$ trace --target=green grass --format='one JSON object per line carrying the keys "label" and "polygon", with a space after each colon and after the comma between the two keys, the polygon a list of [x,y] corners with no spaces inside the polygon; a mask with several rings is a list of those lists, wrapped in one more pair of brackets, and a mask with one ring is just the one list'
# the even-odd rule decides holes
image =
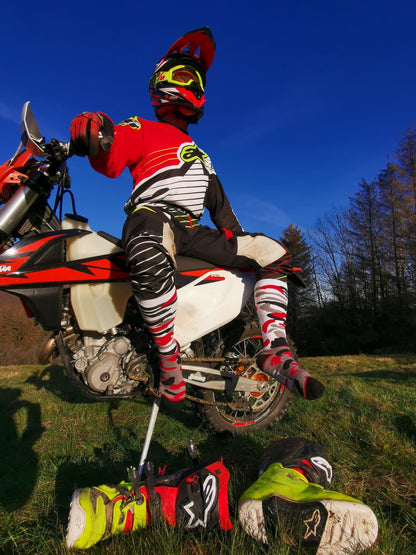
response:
{"label": "green grass", "polygon": [[[190,466],[186,443],[192,438],[197,444],[202,460],[210,462],[222,456],[231,473],[229,492],[231,510],[234,516],[239,495],[256,479],[257,465],[263,451],[272,441],[286,437],[303,436],[323,445],[334,468],[333,489],[361,499],[373,509],[378,519],[380,528],[378,541],[368,553],[414,555],[416,548],[416,355],[383,357],[371,356],[328,357],[302,359],[303,366],[328,385],[323,399],[309,403],[295,399],[287,415],[271,429],[237,437],[215,436],[203,429],[190,405],[179,416],[160,411],[149,455],[156,467],[167,464],[169,473]],[[136,402],[88,403],[67,383],[60,366],[4,367],[0,371],[0,553],[68,554],[64,544],[65,529],[71,494],[78,487],[120,482],[127,477],[126,466],[138,464],[151,408],[151,399]],[[131,553],[190,554],[194,555],[268,553],[283,555],[302,552],[279,541],[268,549],[253,541],[237,526],[230,532],[193,533],[157,525],[135,533],[115,537],[92,548],[89,553]]]}

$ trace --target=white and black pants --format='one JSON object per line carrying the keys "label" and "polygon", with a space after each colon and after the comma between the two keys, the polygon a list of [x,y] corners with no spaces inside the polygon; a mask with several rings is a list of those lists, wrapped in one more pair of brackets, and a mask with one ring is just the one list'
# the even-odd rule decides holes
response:
{"label": "white and black pants", "polygon": [[[280,285],[278,299],[274,293],[276,287],[268,288],[266,282],[286,281],[287,268],[290,257],[284,247],[275,240],[260,234],[239,233],[228,238],[226,233],[199,224],[185,213],[178,211],[165,212],[158,207],[140,206],[128,216],[123,229],[123,240],[133,292],[141,310],[142,315],[161,353],[165,354],[173,351],[175,347],[173,331],[177,300],[175,282],[175,256],[180,255],[202,259],[215,265],[239,268],[250,268],[256,272],[259,280],[256,285],[262,284],[260,289],[267,295],[268,290],[271,294],[269,301],[262,296],[268,311],[265,318],[270,319],[271,312],[279,318],[279,332],[284,335],[287,299],[287,288],[283,291]],[[256,293],[256,304],[259,311],[259,294]],[[270,307],[276,301],[279,306]],[[270,328],[268,324],[264,331]]]}

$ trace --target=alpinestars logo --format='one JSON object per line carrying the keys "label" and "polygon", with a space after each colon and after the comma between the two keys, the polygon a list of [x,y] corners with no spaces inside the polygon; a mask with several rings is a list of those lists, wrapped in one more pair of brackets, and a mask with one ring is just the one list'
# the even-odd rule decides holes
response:
{"label": "alpinestars logo", "polygon": [[132,128],[137,130],[141,128],[141,124],[137,116],[133,116],[135,117],[126,118],[128,119],[122,121],[120,124],[122,126],[128,126]]}
{"label": "alpinestars logo", "polygon": [[193,510],[194,506],[194,501],[192,500],[183,507],[185,511],[189,516],[189,520],[185,527],[188,528],[195,528],[199,526],[206,528],[209,514],[214,504],[217,497],[217,486],[215,477],[212,475],[208,475],[203,482],[202,486],[205,502],[204,511],[202,520],[197,516]]}
{"label": "alpinestars logo", "polygon": [[311,536],[316,537],[318,527],[321,521],[321,516],[320,512],[317,508],[313,513],[310,519],[304,521],[304,523],[306,527],[306,531],[304,535],[304,539],[306,540],[307,539]]}
{"label": "alpinestars logo", "polygon": [[0,265],[0,273],[6,272],[10,272],[12,268],[11,267],[10,265]]}
{"label": "alpinestars logo", "polygon": [[194,143],[190,145],[189,144],[185,145],[181,150],[179,154],[181,160],[185,162],[191,162],[195,160],[200,160],[204,166],[210,173],[213,172],[213,168],[211,160],[207,154],[203,151]]}
{"label": "alpinestars logo", "polygon": [[331,466],[327,460],[322,457],[316,456],[318,457],[312,457],[311,460],[312,464],[320,469],[325,473],[328,483],[331,483],[333,475],[333,471]]}

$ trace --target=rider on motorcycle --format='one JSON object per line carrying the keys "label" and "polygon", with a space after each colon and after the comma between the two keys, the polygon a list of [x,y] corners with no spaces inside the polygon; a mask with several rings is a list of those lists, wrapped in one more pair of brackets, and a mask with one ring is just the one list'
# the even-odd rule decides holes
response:
{"label": "rider on motorcycle", "polygon": [[[206,73],[215,55],[215,42],[210,29],[205,27],[187,33],[176,41],[155,67],[149,83],[151,101],[158,121],[149,121],[136,116],[128,118],[115,126],[108,116],[102,113],[85,112],[75,117],[71,124],[72,151],[81,156],[88,155],[92,168],[109,177],[117,178],[127,166],[133,177],[133,191],[125,207],[127,216],[122,235],[134,295],[144,320],[158,347],[160,358],[160,393],[165,404],[172,409],[181,409],[185,398],[185,385],[182,375],[179,347],[174,337],[174,325],[177,301],[175,282],[175,254],[203,259],[216,265],[252,269],[256,274],[254,297],[263,337],[263,350],[257,360],[259,368],[305,399],[317,399],[323,394],[324,386],[298,365],[288,348],[285,327],[287,308],[287,277],[293,275],[289,253],[280,243],[262,234],[244,232],[233,211],[207,154],[198,147],[188,134],[188,124],[198,122],[204,112]],[[208,209],[216,229],[198,224],[205,207]]]}

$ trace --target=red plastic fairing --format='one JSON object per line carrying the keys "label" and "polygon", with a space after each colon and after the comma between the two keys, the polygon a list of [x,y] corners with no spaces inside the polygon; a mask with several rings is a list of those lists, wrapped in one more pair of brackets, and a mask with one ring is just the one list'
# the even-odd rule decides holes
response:
{"label": "red plastic fairing", "polygon": [[27,163],[31,156],[26,150],[23,150],[14,160],[12,164],[10,160],[0,166],[0,203],[6,203],[11,197],[27,178],[27,173],[22,173],[25,169]]}
{"label": "red plastic fairing", "polygon": [[61,252],[60,248],[55,251],[57,244],[74,235],[74,231],[58,231],[45,234],[41,238],[24,239],[0,255],[0,288],[20,287],[31,287],[35,285],[54,285],[76,283],[90,283],[108,281],[118,281],[127,280],[129,276],[126,269],[124,253],[107,255],[66,262],[57,257],[57,253]]}

